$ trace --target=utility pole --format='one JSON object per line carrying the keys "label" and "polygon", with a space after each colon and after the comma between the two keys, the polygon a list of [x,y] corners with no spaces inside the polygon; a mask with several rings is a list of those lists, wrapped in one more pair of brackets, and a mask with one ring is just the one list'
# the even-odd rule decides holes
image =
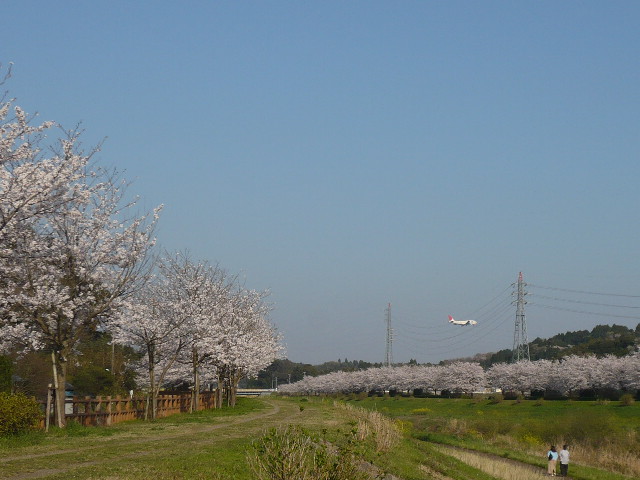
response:
{"label": "utility pole", "polygon": [[391,303],[388,303],[388,306],[386,310],[387,335],[386,344],[386,349],[385,366],[392,366],[393,363],[392,346],[393,331],[391,325]]}
{"label": "utility pole", "polygon": [[516,295],[516,312],[514,338],[512,354],[512,362],[516,363],[523,360],[530,361],[530,357],[528,341],[524,307],[527,302],[524,300],[527,293],[524,288],[525,288],[526,284],[523,280],[522,272],[520,272],[518,278],[514,295]]}

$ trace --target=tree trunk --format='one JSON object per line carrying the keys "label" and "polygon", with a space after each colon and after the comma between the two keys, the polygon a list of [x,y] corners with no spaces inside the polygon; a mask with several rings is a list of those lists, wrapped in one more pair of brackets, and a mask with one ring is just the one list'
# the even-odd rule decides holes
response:
{"label": "tree trunk", "polygon": [[239,382],[243,377],[242,373],[234,372],[229,374],[228,379],[229,384],[228,391],[228,406],[235,407],[237,399],[237,391]]}
{"label": "tree trunk", "polygon": [[193,382],[193,392],[191,406],[191,411],[199,411],[199,398],[200,382],[200,378],[198,370],[198,356],[197,349],[194,347],[192,351]]}
{"label": "tree trunk", "polygon": [[236,403],[237,395],[237,385],[233,385],[230,389],[229,396],[229,402],[231,407],[235,407]]}
{"label": "tree trunk", "polygon": [[148,352],[149,368],[150,389],[151,403],[150,407],[151,419],[156,419],[157,409],[157,395],[155,381],[155,359],[154,350],[153,346],[147,346]]}
{"label": "tree trunk", "polygon": [[217,375],[218,383],[216,391],[216,408],[222,408],[225,397],[226,397],[225,392],[225,384],[223,372],[219,371]]}
{"label": "tree trunk", "polygon": [[67,364],[66,357],[59,352],[52,352],[52,363],[55,391],[55,398],[56,426],[63,428],[65,427],[65,407],[66,391],[65,393]]}
{"label": "tree trunk", "polygon": [[223,387],[222,378],[219,374],[218,376],[217,387],[216,386],[215,393],[215,408],[222,408],[223,402]]}

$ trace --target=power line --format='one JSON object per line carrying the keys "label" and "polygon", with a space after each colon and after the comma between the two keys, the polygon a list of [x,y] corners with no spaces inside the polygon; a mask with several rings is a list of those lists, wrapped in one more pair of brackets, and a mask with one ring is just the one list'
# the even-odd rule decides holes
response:
{"label": "power line", "polygon": [[585,314],[590,315],[604,317],[623,318],[640,320],[640,316],[634,316],[622,315],[607,313],[602,313],[586,311],[570,309],[556,306],[547,305],[531,302],[528,304],[543,308],[564,311],[575,313]]}
{"label": "power line", "polygon": [[560,301],[569,303],[573,303],[600,306],[618,308],[636,309],[640,309],[640,306],[633,306],[613,304],[608,304],[602,303],[568,299],[547,296],[536,294],[535,297],[538,298],[542,298],[552,300]]}
{"label": "power line", "polygon": [[481,311],[486,307],[499,298],[506,292],[510,289],[512,285],[509,285],[497,295],[485,304],[477,309],[473,311],[471,316],[478,316]]}
{"label": "power line", "polygon": [[412,353],[431,354],[438,354],[455,349],[467,349],[486,337],[493,335],[496,330],[502,329],[504,324],[509,321],[512,302],[510,295],[504,295],[512,286],[508,285],[501,292],[479,308],[475,312],[485,311],[481,316],[473,315],[479,322],[479,327],[452,328],[448,323],[444,323],[436,325],[409,323],[403,317],[407,315],[396,314],[394,321],[403,327],[394,329],[394,337],[402,347]]}
{"label": "power line", "polygon": [[554,290],[575,293],[592,295],[605,296],[622,297],[631,298],[640,298],[640,295],[631,295],[611,293],[607,293],[584,291],[567,289],[552,287],[529,284],[527,284],[531,287],[550,290]]}
{"label": "power line", "polygon": [[[481,330],[477,330],[476,327],[470,328],[464,327],[460,329],[458,334],[452,336],[435,338],[429,341],[429,343],[435,343],[435,346],[429,345],[429,351],[430,353],[443,351],[458,347],[468,347],[487,337],[507,323],[512,314],[511,312],[503,311],[501,315],[494,317],[492,321],[485,323],[483,321]],[[407,336],[398,332],[397,337],[415,345],[416,340],[415,335]],[[497,324],[490,329],[488,327],[494,323]],[[455,341],[445,342],[448,340],[453,340]],[[469,335],[473,336],[469,340]]]}
{"label": "power line", "polygon": [[[439,339],[436,346],[429,346],[428,353],[438,353],[449,352],[454,348],[466,348],[475,344],[479,341],[493,334],[497,330],[503,327],[503,325],[509,322],[512,314],[510,313],[497,320],[499,321],[492,329],[483,331],[483,334],[479,335],[474,332],[472,339],[467,336],[458,340],[446,343],[441,342],[447,339]],[[406,337],[403,335],[398,335],[398,337],[408,341],[408,344],[403,343],[403,345],[407,345],[412,352],[416,352],[415,348],[421,348],[414,343],[415,339],[411,337]],[[471,333],[471,329],[465,329],[465,332]],[[423,349],[419,353],[426,353]],[[455,336],[460,337],[465,333]],[[481,352],[473,352],[477,354]]]}

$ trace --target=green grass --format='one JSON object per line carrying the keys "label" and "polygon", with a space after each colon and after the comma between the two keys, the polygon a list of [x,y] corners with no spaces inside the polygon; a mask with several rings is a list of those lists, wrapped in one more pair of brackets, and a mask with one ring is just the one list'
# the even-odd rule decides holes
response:
{"label": "green grass", "polygon": [[[544,468],[547,463],[542,456],[550,444],[569,444],[582,464],[571,463],[571,476],[576,479],[603,480],[620,480],[634,477],[640,467],[637,453],[640,449],[640,405],[620,406],[618,402],[605,403],[569,401],[506,401],[496,402],[478,399],[453,399],[390,397],[373,397],[349,402],[364,408],[375,409],[392,417],[411,424],[414,437],[426,443],[441,443],[489,453]],[[606,464],[606,470],[595,467]]]}
{"label": "green grass", "polygon": [[231,408],[176,415],[149,422],[137,421],[126,422],[109,427],[83,427],[73,423],[64,429],[53,429],[48,433],[36,432],[0,439],[0,478],[9,478],[14,475],[40,471],[50,471],[50,475],[43,478],[69,478],[69,470],[73,471],[75,478],[144,478],[151,476],[166,478],[212,478],[211,472],[218,469],[228,476],[220,478],[250,478],[237,472],[238,458],[243,456],[244,449],[252,437],[250,430],[261,428],[248,422],[246,428],[242,422],[244,418],[264,412],[268,405],[257,399],[241,399],[236,408]]}
{"label": "green grass", "polygon": [[[172,416],[151,422],[133,421],[106,427],[82,427],[75,424],[64,430],[53,429],[47,434],[40,432],[0,439],[0,480],[38,473],[38,478],[123,479],[161,478],[177,479],[252,480],[245,454],[253,442],[269,428],[289,424],[299,425],[318,437],[337,445],[352,442],[357,422],[347,410],[334,408],[333,399],[317,397],[303,398],[241,398],[237,407]],[[623,432],[639,431],[640,406],[620,407],[614,404],[597,405],[592,402],[504,402],[492,404],[485,400],[389,398],[370,398],[351,402],[355,406],[378,410],[402,422],[406,429],[405,438],[390,452],[378,452],[370,441],[354,442],[353,447],[358,454],[384,472],[391,473],[404,480],[425,480],[439,474],[455,480],[494,480],[492,476],[436,449],[436,444],[448,444],[513,459],[539,467],[541,476],[546,464],[543,457],[546,444],[532,443],[532,438],[543,434],[549,423],[558,431],[568,428],[578,428],[580,419],[587,439],[594,438],[607,428],[607,435],[615,437]],[[570,464],[571,477],[578,480],[627,480],[634,478],[579,462]]]}
{"label": "green grass", "polygon": [[36,432],[22,436],[3,439],[0,445],[0,479],[38,472],[48,473],[40,478],[132,479],[153,478],[194,478],[252,480],[245,457],[251,443],[271,427],[289,423],[301,424],[320,434],[336,439],[349,430],[348,418],[331,411],[331,402],[317,403],[315,407],[300,411],[298,403],[272,399],[249,399],[241,398],[236,407],[189,414],[176,415],[151,422],[131,421],[109,427],[83,428],[73,424],[63,430],[54,429],[47,434]]}
{"label": "green grass", "polygon": [[640,433],[640,404],[623,407],[614,402],[605,405],[592,402],[560,401],[503,401],[495,404],[488,400],[448,399],[391,397],[371,397],[364,400],[349,402],[364,408],[375,409],[392,417],[410,421],[417,430],[442,431],[450,427],[451,419],[456,419],[459,423],[461,431],[482,436],[509,435],[524,439],[531,436],[544,443],[556,442],[559,435],[569,443],[588,441],[597,446],[603,441],[609,441],[613,437],[626,437],[631,433]]}

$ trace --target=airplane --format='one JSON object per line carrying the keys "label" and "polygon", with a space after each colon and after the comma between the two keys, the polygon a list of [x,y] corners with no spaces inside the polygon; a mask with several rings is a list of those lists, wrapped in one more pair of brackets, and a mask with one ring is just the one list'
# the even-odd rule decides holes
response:
{"label": "airplane", "polygon": [[466,320],[460,321],[456,320],[450,315],[448,316],[449,320],[449,323],[456,325],[464,326],[467,325],[472,325],[472,326],[477,324],[477,321],[473,320]]}

